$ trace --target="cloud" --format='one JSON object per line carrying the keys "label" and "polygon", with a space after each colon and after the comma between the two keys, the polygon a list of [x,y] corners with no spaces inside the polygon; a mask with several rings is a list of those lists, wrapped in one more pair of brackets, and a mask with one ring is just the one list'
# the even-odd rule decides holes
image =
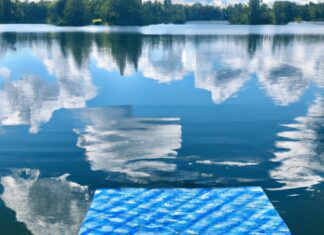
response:
{"label": "cloud", "polygon": [[90,203],[88,192],[88,188],[67,180],[68,174],[57,178],[40,178],[40,171],[35,169],[20,169],[13,171],[11,175],[2,177],[0,182],[4,189],[1,199],[4,201],[5,205],[15,211],[17,220],[26,224],[27,228],[34,234],[68,235],[78,233],[79,228]]}
{"label": "cloud", "polygon": [[[30,125],[30,133],[38,133],[42,125],[50,120],[54,112],[62,108],[67,109],[82,108],[86,107],[86,103],[97,95],[97,90],[93,83],[89,67],[89,59],[95,59],[97,67],[111,72],[120,70],[120,64],[124,64],[124,76],[135,74],[136,69],[147,78],[162,83],[169,83],[183,79],[188,75],[193,75],[195,87],[210,92],[212,101],[217,105],[234,97],[244,88],[254,73],[266,95],[272,99],[275,104],[283,106],[298,102],[308,88],[314,83],[320,87],[324,86],[323,74],[324,46],[313,36],[291,36],[287,35],[257,36],[234,35],[230,36],[205,36],[207,37],[177,36],[172,37],[166,36],[155,37],[148,36],[136,37],[136,48],[125,48],[119,44],[118,38],[108,38],[109,43],[99,46],[93,41],[87,45],[88,54],[77,56],[68,49],[63,54],[59,42],[55,40],[50,44],[41,43],[37,40],[32,41],[29,46],[35,57],[42,61],[49,75],[55,77],[55,81],[48,81],[37,75],[21,74],[18,80],[10,79],[11,71],[3,66],[0,71],[1,80],[0,89],[0,125]],[[126,60],[118,62],[118,58],[126,58]],[[17,46],[25,45],[18,42]],[[121,54],[115,51],[123,50]],[[135,49],[136,53],[132,53]]]}
{"label": "cloud", "polygon": [[284,44],[284,39],[279,36],[273,38],[272,41],[263,41],[253,58],[254,68],[261,84],[267,95],[277,104],[282,106],[286,106],[292,103],[298,102],[300,98],[311,84],[315,82],[319,86],[323,86],[323,77],[320,76],[323,72],[323,69],[321,65],[324,58],[323,53],[324,49],[323,45],[314,40],[306,37],[304,40],[300,38],[291,38],[289,44]]}
{"label": "cloud", "polygon": [[[151,44],[149,40],[144,40],[141,56],[140,55],[138,70],[146,77],[157,81],[161,83],[167,83],[184,79],[186,75],[193,74],[195,81],[195,87],[209,91],[215,104],[219,104],[224,102],[234,96],[242,89],[253,74],[256,74],[259,81],[266,94],[278,105],[285,106],[297,102],[311,84],[315,82],[319,86],[323,86],[323,79],[320,75],[323,70],[322,61],[324,61],[323,52],[324,48],[321,44],[306,37],[305,39],[286,36],[261,37],[251,36],[218,36],[209,38],[209,40],[192,40],[192,38],[186,38],[176,37],[172,42],[168,44],[163,40]],[[284,44],[284,37],[290,43]],[[312,45],[311,49],[307,46]]]}
{"label": "cloud", "polygon": [[230,166],[240,167],[255,166],[259,165],[259,163],[255,162],[245,162],[229,161],[221,161],[219,162],[207,160],[203,160],[199,161],[196,161],[196,163],[200,164],[213,165]]}
{"label": "cloud", "polygon": [[5,67],[1,67],[3,68],[0,68],[0,76],[4,79],[6,80],[10,78],[11,73],[9,69]]}
{"label": "cloud", "polygon": [[[270,69],[270,71],[265,71],[258,74],[262,85],[266,91],[267,95],[274,99],[275,103],[282,106],[286,106],[292,103],[298,102],[300,98],[304,93],[310,84],[311,80],[308,79],[303,76],[302,72],[299,68],[289,65],[281,64],[280,67]],[[265,75],[266,72],[269,72]]]}
{"label": "cloud", "polygon": [[96,88],[93,84],[89,69],[86,63],[79,68],[71,54],[63,55],[58,44],[55,43],[49,47],[41,46],[38,44],[32,46],[32,51],[39,59],[43,61],[45,67],[50,75],[54,75],[56,80],[54,82],[43,79],[39,76],[22,74],[19,80],[10,80],[10,70],[2,68],[0,75],[6,78],[0,86],[0,124],[4,126],[9,125],[30,125],[29,133],[38,133],[42,124],[47,123],[51,118],[54,112],[63,108],[68,109],[85,107],[87,101],[95,97],[97,93]]}
{"label": "cloud", "polygon": [[175,123],[179,119],[159,118],[137,118],[131,117],[130,109],[119,107],[113,108],[97,108],[80,110],[76,115],[81,116],[84,123],[83,127],[74,131],[79,135],[77,146],[84,149],[92,170],[97,171],[103,171],[113,173],[124,173],[131,181],[144,182],[148,180],[153,181],[158,179],[158,172],[172,172],[176,170],[176,165],[164,160],[169,159],[176,158],[177,154],[177,149],[181,148],[182,134],[180,125]]}
{"label": "cloud", "polygon": [[[99,46],[93,45],[92,48],[91,58],[95,60],[97,68],[103,69],[110,72],[119,72],[120,68],[117,62],[114,58],[113,55],[112,50],[111,48],[107,48],[101,49],[97,47]],[[129,76],[135,73],[137,71],[136,70],[132,64],[127,60],[125,62],[125,67],[123,71],[123,75],[125,76]]]}
{"label": "cloud", "polygon": [[324,98],[319,96],[318,96],[308,109],[307,115],[296,118],[296,122],[285,126],[292,130],[285,131],[278,133],[278,137],[285,139],[283,140],[277,140],[276,145],[278,151],[274,152],[275,156],[272,161],[280,163],[280,166],[274,169],[270,170],[270,176],[283,186],[276,189],[281,190],[299,188],[309,188],[324,181],[324,162],[323,141],[324,119],[323,115],[324,111]]}
{"label": "cloud", "polygon": [[195,78],[195,87],[206,90],[211,92],[212,99],[214,103],[218,104],[222,103],[236,94],[250,78],[247,67],[248,53],[242,48],[236,49],[232,43],[222,38],[218,39],[212,40],[210,42],[204,41],[200,43],[196,50],[196,54],[195,58],[196,62],[195,66],[193,70]]}
{"label": "cloud", "polygon": [[[209,91],[214,103],[219,104],[235,96],[245,85],[250,79],[252,74],[256,74],[261,86],[269,97],[278,105],[284,106],[297,102],[307,89],[314,81],[318,86],[323,87],[323,79],[320,75],[323,71],[323,46],[314,40],[306,37],[306,39],[289,36],[274,36],[270,37],[252,36],[209,36],[207,40],[195,40],[191,37],[175,37],[171,42],[164,38],[153,42],[148,39],[143,39],[137,70],[147,78],[155,80],[162,84],[182,80],[186,75],[193,74],[195,81],[195,87]],[[110,53],[99,53],[95,50],[92,56],[97,62],[97,66],[108,71],[114,71],[119,70]],[[127,61],[127,75],[134,73],[136,69]],[[284,39],[290,42],[284,45]],[[307,46],[312,45],[311,49]]]}

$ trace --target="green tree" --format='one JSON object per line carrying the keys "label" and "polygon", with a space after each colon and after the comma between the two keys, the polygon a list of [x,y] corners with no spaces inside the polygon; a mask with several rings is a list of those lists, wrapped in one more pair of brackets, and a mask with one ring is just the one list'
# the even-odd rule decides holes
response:
{"label": "green tree", "polygon": [[260,14],[259,21],[260,19],[260,24],[273,24],[274,20],[273,13],[271,9],[267,4],[261,4],[260,10]]}
{"label": "green tree", "polygon": [[58,0],[49,5],[49,8],[48,13],[49,11],[48,17],[48,21],[51,23],[61,25],[59,24],[64,24],[64,10],[66,2],[66,0]]}
{"label": "green tree", "polygon": [[291,2],[285,1],[275,2],[272,9],[273,10],[274,18],[276,24],[287,24],[287,23],[292,21],[299,17],[302,17],[302,14],[297,4]]}
{"label": "green tree", "polygon": [[65,4],[64,11],[64,20],[66,24],[74,26],[80,26],[88,24],[90,24],[91,20],[90,11],[90,6],[88,1],[86,0],[67,0]]}
{"label": "green tree", "polygon": [[34,1],[12,0],[0,0],[0,23],[50,23],[58,25],[64,25],[79,26],[89,24],[95,22],[105,23],[116,25],[141,25],[165,23],[183,23],[187,21],[202,20],[228,20],[233,24],[285,24],[294,21],[324,21],[324,3],[311,3],[304,5],[300,5],[287,1],[275,2],[271,8],[260,0],[250,0],[248,5],[238,4],[229,6],[222,9],[216,7],[199,4],[189,5],[172,4],[172,0],[154,1],[130,0],[42,0]]}
{"label": "green tree", "polygon": [[24,23],[46,23],[47,19],[48,12],[48,6],[46,2],[42,0],[37,3],[33,2],[20,2],[16,4],[15,15],[16,18],[19,18],[19,22]]}
{"label": "green tree", "polygon": [[164,5],[167,6],[171,6],[172,4],[172,0],[164,0]]}
{"label": "green tree", "polygon": [[324,21],[324,2],[316,4],[312,3],[311,3],[306,6],[307,7],[306,14],[307,20],[314,21]]}
{"label": "green tree", "polygon": [[243,4],[236,4],[236,5],[228,7],[225,12],[225,19],[230,20],[228,21],[232,24],[248,24],[249,22],[249,7]]}
{"label": "green tree", "polygon": [[203,5],[198,3],[195,4],[191,6],[187,6],[185,7],[186,13],[186,19],[189,20],[193,21],[198,20],[221,20],[223,19],[223,15],[221,9],[216,7]]}
{"label": "green tree", "polygon": [[148,1],[150,2],[145,2],[143,5],[143,17],[142,15],[143,24],[152,24],[165,23],[166,21],[165,17],[164,16],[164,7],[162,3],[158,2],[152,2]]}
{"label": "green tree", "polygon": [[170,11],[170,17],[169,21],[172,23],[185,23],[186,21],[186,15],[184,6],[182,5],[176,4],[178,5],[173,5],[173,6]]}
{"label": "green tree", "polygon": [[266,4],[261,4],[261,1],[259,0],[250,0],[249,3],[249,16],[248,20],[249,24],[255,25],[256,24],[270,24],[273,22],[273,18],[271,10]]}
{"label": "green tree", "polygon": [[13,18],[13,2],[12,4],[11,0],[0,0],[0,23],[8,23],[12,22]]}
{"label": "green tree", "polygon": [[102,17],[108,24],[131,25],[139,25],[143,24],[142,17],[142,1],[140,0],[107,0],[102,3],[102,4],[100,8],[100,12]]}
{"label": "green tree", "polygon": [[260,10],[260,0],[250,0],[249,3],[249,23],[252,24],[258,24],[259,20]]}

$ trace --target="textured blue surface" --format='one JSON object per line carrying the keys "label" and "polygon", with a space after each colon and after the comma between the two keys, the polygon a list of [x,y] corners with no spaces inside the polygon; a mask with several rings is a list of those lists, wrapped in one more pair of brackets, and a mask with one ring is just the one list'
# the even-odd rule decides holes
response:
{"label": "textured blue surface", "polygon": [[189,234],[290,234],[289,229],[274,208],[261,188],[257,187],[242,188],[206,189],[137,189],[133,188],[97,190],[91,207],[82,225],[80,234]]}

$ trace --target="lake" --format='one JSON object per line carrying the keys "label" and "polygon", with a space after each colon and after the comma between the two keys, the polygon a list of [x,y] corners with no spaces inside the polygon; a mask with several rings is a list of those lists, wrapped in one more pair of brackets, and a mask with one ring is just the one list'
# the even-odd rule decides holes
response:
{"label": "lake", "polygon": [[142,27],[99,27],[65,28],[43,25],[0,25],[0,234],[76,234],[90,204],[95,189],[102,188],[135,187],[184,187],[188,188],[211,187],[261,186],[294,234],[323,234],[324,225],[324,25],[306,23],[283,26],[237,26],[197,22],[184,25],[162,25]]}

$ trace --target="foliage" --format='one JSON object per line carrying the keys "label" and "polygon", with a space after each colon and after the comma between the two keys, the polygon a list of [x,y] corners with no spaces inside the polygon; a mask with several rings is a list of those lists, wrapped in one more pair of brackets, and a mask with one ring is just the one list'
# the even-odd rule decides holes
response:
{"label": "foliage", "polygon": [[247,5],[241,4],[236,4],[238,5],[230,6],[226,9],[225,14],[226,19],[232,23],[233,24],[248,24],[249,22],[249,8]]}
{"label": "foliage", "polygon": [[271,24],[273,21],[272,13],[269,7],[265,4],[261,4],[261,1],[259,0],[250,0],[249,3],[249,15],[248,19],[249,24],[255,25],[256,24]]}
{"label": "foliage", "polygon": [[13,18],[13,3],[9,0],[0,0],[0,23],[8,23],[12,22]]}
{"label": "foliage", "polygon": [[300,5],[292,2],[285,1],[275,2],[271,8],[260,0],[250,0],[248,4],[240,4],[230,5],[225,8],[203,5],[197,3],[191,6],[187,5],[173,4],[171,0],[157,1],[127,0],[45,0],[33,1],[11,0],[0,0],[0,23],[50,23],[58,25],[66,25],[79,26],[91,24],[130,25],[143,25],[165,23],[184,23],[188,21],[217,20],[227,20],[233,24],[286,24],[293,21],[324,21],[324,3]]}
{"label": "foliage", "polygon": [[111,24],[128,25],[135,24],[132,22],[137,22],[137,24],[142,24],[142,11],[141,0],[108,0],[102,2],[100,7],[99,8],[99,13],[104,20],[108,23]]}
{"label": "foliage", "polygon": [[186,19],[190,21],[195,20],[219,20],[223,18],[222,10],[220,8],[211,6],[205,6],[197,3],[191,6],[186,6],[185,9],[186,15]]}
{"label": "foliage", "polygon": [[64,21],[67,25],[78,26],[89,24],[90,24],[91,19],[90,10],[90,6],[89,1],[85,0],[67,0],[65,3],[64,12],[63,10],[64,17]]}

